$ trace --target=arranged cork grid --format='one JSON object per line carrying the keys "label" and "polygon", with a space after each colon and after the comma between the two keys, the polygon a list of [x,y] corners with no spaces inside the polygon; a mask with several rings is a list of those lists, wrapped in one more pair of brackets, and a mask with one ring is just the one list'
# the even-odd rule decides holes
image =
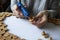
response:
{"label": "arranged cork grid", "polygon": [[[27,39],[22,39],[15,35],[11,33],[9,33],[9,30],[7,28],[8,25],[7,25],[3,22],[6,18],[7,17],[13,16],[13,14],[8,12],[1,12],[0,15],[0,40],[25,40]],[[49,38],[49,36],[47,33],[46,34],[44,30],[42,33],[42,36],[44,36],[44,38],[48,38],[50,39],[48,40],[52,40],[52,37]],[[39,39],[37,40],[41,40],[43,39]]]}
{"label": "arranged cork grid", "polygon": [[6,17],[12,16],[12,13],[5,12],[1,12],[3,13],[0,13],[0,40],[21,40],[21,38],[17,37],[17,36],[10,33],[9,34],[9,29],[8,31],[7,26],[8,25],[4,24],[3,20],[4,21]]}

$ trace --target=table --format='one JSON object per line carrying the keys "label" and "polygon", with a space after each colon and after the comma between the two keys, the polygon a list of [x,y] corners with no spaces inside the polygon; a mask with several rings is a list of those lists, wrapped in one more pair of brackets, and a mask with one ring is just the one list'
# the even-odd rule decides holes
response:
{"label": "table", "polygon": [[37,28],[36,26],[31,24],[28,20],[20,19],[21,18],[17,18],[14,16],[10,16],[12,17],[7,17],[4,22],[5,23],[9,26],[6,28],[8,28],[10,33],[14,34],[22,38],[25,38],[27,40],[36,40],[40,38],[40,39],[44,40],[48,40],[48,38],[46,39],[41,35],[42,31],[44,31],[50,35],[51,38],[52,36],[53,40],[60,40],[60,26],[55,25],[51,23],[47,23],[47,24],[46,28],[42,29]]}

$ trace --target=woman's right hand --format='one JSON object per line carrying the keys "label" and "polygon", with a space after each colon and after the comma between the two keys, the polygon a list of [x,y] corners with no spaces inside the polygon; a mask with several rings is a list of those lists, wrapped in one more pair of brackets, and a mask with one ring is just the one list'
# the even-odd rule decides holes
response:
{"label": "woman's right hand", "polygon": [[14,5],[13,9],[14,7],[13,11],[13,15],[15,15],[17,17],[21,17],[22,19],[23,15],[22,12],[19,10],[17,5]]}

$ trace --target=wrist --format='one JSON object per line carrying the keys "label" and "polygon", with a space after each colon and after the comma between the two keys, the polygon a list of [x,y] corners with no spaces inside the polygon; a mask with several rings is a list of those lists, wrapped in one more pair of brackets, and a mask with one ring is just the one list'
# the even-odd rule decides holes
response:
{"label": "wrist", "polygon": [[16,4],[12,6],[11,9],[13,11],[19,8],[17,6]]}

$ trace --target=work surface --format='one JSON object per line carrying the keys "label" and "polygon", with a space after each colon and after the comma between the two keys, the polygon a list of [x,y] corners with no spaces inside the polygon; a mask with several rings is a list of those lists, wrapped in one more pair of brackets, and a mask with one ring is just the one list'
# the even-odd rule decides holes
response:
{"label": "work surface", "polygon": [[60,27],[55,25],[51,23],[48,23],[46,27],[47,28],[41,29],[40,29],[33,25],[27,20],[22,19],[18,18],[14,17],[16,16],[10,16],[12,17],[7,17],[4,22],[5,23],[9,26],[6,28],[8,28],[10,33],[14,34],[22,38],[25,38],[27,40],[36,40],[40,38],[40,39],[44,40],[48,40],[49,39],[45,39],[41,34],[43,30],[44,31],[50,35],[51,38],[52,36],[53,40],[60,40]]}

